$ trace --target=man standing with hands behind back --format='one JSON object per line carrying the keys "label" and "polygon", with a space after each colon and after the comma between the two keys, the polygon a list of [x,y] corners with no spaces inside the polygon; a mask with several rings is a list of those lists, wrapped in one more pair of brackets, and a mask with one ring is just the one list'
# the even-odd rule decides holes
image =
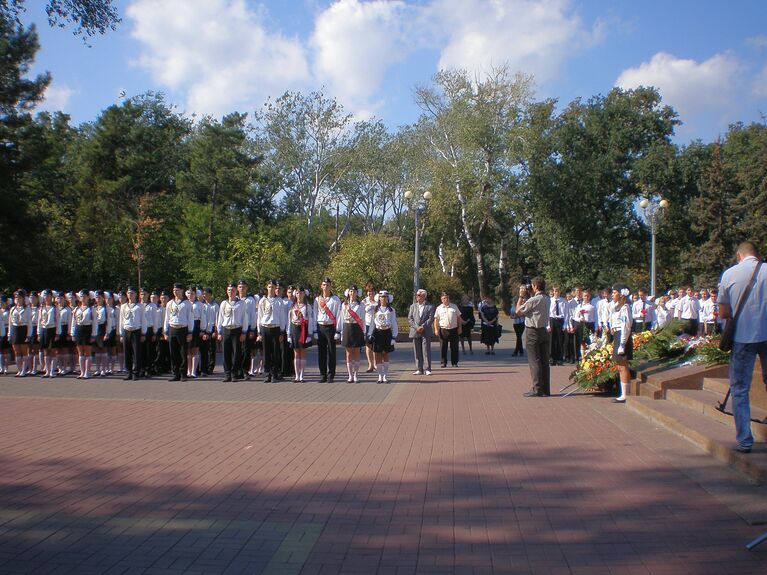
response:
{"label": "man standing with hands behind back", "polygon": [[[733,450],[742,453],[750,453],[754,442],[751,428],[749,391],[752,381],[756,356],[760,356],[763,383],[767,386],[767,267],[760,262],[758,252],[754,243],[747,241],[739,244],[736,255],[738,264],[729,268],[723,273],[718,291],[719,297],[719,314],[722,319],[729,319],[737,314],[730,360],[729,375],[733,413],[735,421],[737,446]],[[748,284],[752,285],[751,292],[741,305]]]}
{"label": "man standing with hands behind back", "polygon": [[545,281],[540,277],[535,277],[532,281],[534,295],[526,300],[520,297],[516,306],[516,315],[525,317],[525,335],[533,388],[523,395],[527,397],[545,397],[550,395],[549,337],[549,333],[547,329],[549,325],[550,297],[545,293]]}
{"label": "man standing with hands behind back", "polygon": [[432,332],[431,328],[434,317],[434,306],[426,302],[427,296],[427,292],[423,288],[416,291],[416,302],[411,304],[408,316],[409,332],[409,337],[413,339],[415,360],[417,368],[413,375],[431,375],[431,336]]}

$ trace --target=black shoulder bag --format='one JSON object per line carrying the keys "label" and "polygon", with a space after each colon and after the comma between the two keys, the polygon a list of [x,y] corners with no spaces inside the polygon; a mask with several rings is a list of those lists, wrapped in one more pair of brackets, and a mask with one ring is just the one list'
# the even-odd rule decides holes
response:
{"label": "black shoulder bag", "polygon": [[721,336],[719,346],[720,350],[727,352],[732,350],[737,319],[739,317],[744,305],[751,293],[755,278],[758,276],[759,270],[763,262],[759,261],[756,266],[749,282],[744,292],[739,301],[735,315],[730,317],[727,321]]}

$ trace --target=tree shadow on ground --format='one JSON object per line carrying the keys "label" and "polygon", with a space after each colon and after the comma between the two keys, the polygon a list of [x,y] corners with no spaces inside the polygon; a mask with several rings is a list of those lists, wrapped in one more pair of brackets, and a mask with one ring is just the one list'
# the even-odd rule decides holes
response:
{"label": "tree shadow on ground", "polygon": [[523,443],[464,459],[431,459],[426,480],[414,469],[381,469],[364,479],[364,473],[328,475],[321,481],[302,482],[299,473],[290,487],[275,481],[243,481],[227,483],[220,476],[129,464],[107,467],[73,457],[31,461],[7,455],[0,458],[4,478],[0,483],[0,573],[9,573],[535,573],[723,573],[758,573],[767,571],[767,549],[745,552],[742,547],[756,533],[675,468],[627,468],[609,457],[595,468],[592,462],[599,453],[586,447],[564,449]]}

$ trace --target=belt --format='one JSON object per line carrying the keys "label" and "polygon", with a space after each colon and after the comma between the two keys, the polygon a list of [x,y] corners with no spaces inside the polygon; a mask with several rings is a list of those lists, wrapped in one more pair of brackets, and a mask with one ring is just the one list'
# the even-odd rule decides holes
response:
{"label": "belt", "polygon": [[277,324],[261,324],[261,327],[268,328],[276,328],[281,327]]}
{"label": "belt", "polygon": [[142,328],[126,328],[128,327],[124,328],[124,331],[133,332],[138,331]]}
{"label": "belt", "polygon": [[222,329],[227,329],[232,330],[241,328],[243,326],[237,325],[232,325],[228,326],[222,326]]}
{"label": "belt", "polygon": [[319,325],[326,326],[335,326],[335,324],[331,322],[329,323],[325,323],[319,322]]}
{"label": "belt", "polygon": [[177,325],[169,324],[169,327],[175,329],[179,329],[186,328],[189,327],[185,324],[181,325]]}

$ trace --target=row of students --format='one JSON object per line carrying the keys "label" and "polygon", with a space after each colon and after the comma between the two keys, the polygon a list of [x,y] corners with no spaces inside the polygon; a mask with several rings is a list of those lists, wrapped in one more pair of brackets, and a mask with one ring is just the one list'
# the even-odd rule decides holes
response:
{"label": "row of students", "polygon": [[[303,381],[306,363],[304,350],[316,340],[319,350],[320,382],[333,381],[336,374],[336,342],[343,342],[347,357],[348,382],[359,381],[361,349],[365,349],[369,371],[379,370],[379,383],[388,381],[388,357],[397,334],[396,318],[388,291],[376,293],[371,283],[366,286],[367,297],[363,300],[356,286],[346,290],[344,303],[332,292],[332,281],[327,277],[312,305],[307,302],[308,290],[290,288],[279,293],[280,282],[270,281],[263,296],[250,294],[245,281],[229,285],[226,301],[219,305],[212,297],[211,290],[184,289],[183,284],[174,284],[172,299],[169,292],[159,294],[131,288],[120,294],[115,305],[110,293],[82,291],[78,294],[55,294],[47,289],[43,293],[43,305],[39,306],[35,295],[28,296],[22,289],[16,292],[13,307],[2,309],[0,329],[0,344],[12,344],[17,361],[19,378],[35,372],[31,351],[42,333],[46,378],[60,373],[56,365],[57,358],[73,347],[77,352],[80,378],[89,378],[95,360],[97,376],[111,373],[118,342],[124,351],[126,378],[132,380],[164,371],[159,367],[162,359],[172,373],[171,381],[184,381],[198,374],[207,375],[213,372],[216,344],[220,341],[224,349],[226,380],[247,379],[263,370],[267,381],[281,380],[285,374],[295,375],[294,381]],[[110,350],[110,369],[102,368],[100,348]],[[0,365],[7,372],[7,362]],[[384,344],[386,335],[392,341]],[[51,303],[54,295],[59,303]]]}

